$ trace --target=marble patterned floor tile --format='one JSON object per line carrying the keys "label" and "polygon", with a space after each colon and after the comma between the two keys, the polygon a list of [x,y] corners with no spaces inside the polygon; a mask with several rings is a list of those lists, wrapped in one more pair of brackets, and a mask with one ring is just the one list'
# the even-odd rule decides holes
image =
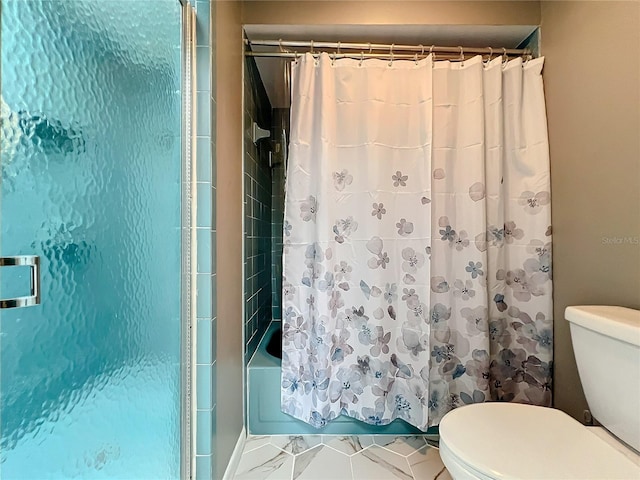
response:
{"label": "marble patterned floor tile", "polygon": [[319,435],[306,435],[302,436],[272,436],[270,442],[273,445],[285,451],[294,455],[300,454],[322,443],[322,437]]}
{"label": "marble patterned floor tile", "polygon": [[258,448],[262,446],[270,443],[272,436],[258,436],[248,435],[245,440],[244,448],[243,453],[249,452]]}
{"label": "marble patterned floor tile", "polygon": [[324,445],[319,445],[295,457],[292,480],[327,480],[331,479],[340,480],[348,480],[353,479],[349,457],[331,448]]}
{"label": "marble patterned floor tile", "polygon": [[353,455],[374,444],[373,436],[363,435],[358,436],[322,436],[322,443],[346,455]]}
{"label": "marble patterned floor tile", "polygon": [[449,470],[444,469],[439,475],[435,477],[435,480],[454,480],[448,471]]}
{"label": "marble patterned floor tile", "polygon": [[427,446],[416,452],[408,456],[408,461],[414,476],[416,479],[425,480],[443,480],[450,477],[440,457],[438,449]]}
{"label": "marble patterned floor tile", "polygon": [[426,441],[423,436],[375,436],[374,439],[375,443],[380,446],[406,457],[414,453],[422,448],[426,445]]}
{"label": "marble patterned floor tile", "polygon": [[375,445],[366,449],[351,457],[351,461],[354,479],[363,480],[413,480],[414,478],[407,460],[404,456],[394,453],[379,446]]}
{"label": "marble patterned floor tile", "polygon": [[234,477],[235,480],[290,480],[293,471],[294,457],[280,449],[272,445],[264,445],[256,449],[243,453]]}

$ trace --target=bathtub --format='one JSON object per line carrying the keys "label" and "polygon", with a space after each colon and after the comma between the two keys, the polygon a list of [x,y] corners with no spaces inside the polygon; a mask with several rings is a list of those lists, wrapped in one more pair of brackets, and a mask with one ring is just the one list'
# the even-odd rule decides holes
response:
{"label": "bathtub", "polygon": [[[265,335],[258,346],[248,365],[248,430],[251,435],[275,435],[279,434],[294,435],[305,434],[360,435],[382,434],[387,435],[413,435],[425,433],[401,420],[396,420],[388,425],[382,426],[373,426],[352,418],[343,415],[334,420],[322,429],[317,429],[282,412],[280,406],[281,359],[268,353],[267,348],[270,340],[279,329],[281,322],[275,321],[270,324]],[[277,338],[272,344],[277,344]]]}

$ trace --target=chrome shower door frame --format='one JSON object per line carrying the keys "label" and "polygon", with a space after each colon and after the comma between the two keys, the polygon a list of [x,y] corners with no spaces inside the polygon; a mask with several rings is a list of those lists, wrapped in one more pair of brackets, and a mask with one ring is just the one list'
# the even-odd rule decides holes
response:
{"label": "chrome shower door frame", "polygon": [[192,228],[195,223],[195,211],[192,207],[194,186],[193,163],[194,121],[193,123],[194,107],[195,37],[195,13],[189,0],[178,0],[182,7],[182,44],[181,49],[182,83],[181,188],[181,237],[182,243],[181,286],[181,390],[180,421],[181,425],[180,468],[181,479],[191,479],[195,471],[194,439],[194,431],[192,427],[195,405],[192,389],[194,384],[193,380],[195,348],[192,348],[193,339],[192,328],[194,322],[196,294],[194,274],[196,270],[195,266],[196,238],[192,233]]}

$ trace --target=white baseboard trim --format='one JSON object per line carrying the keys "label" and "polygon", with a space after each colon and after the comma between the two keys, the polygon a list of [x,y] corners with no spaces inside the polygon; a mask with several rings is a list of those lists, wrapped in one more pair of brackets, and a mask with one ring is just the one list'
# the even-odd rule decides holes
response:
{"label": "white baseboard trim", "polygon": [[241,456],[243,452],[246,438],[246,431],[244,427],[243,427],[233,451],[224,474],[221,480],[232,480],[235,475],[238,466],[240,461]]}

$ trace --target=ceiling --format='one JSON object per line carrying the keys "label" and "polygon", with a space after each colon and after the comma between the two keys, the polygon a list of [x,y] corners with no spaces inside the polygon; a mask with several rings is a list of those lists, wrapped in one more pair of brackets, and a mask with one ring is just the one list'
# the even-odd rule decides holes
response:
{"label": "ceiling", "polygon": [[[478,47],[495,47],[516,48],[536,30],[537,26],[533,25],[500,26],[490,25],[318,25],[244,25],[248,40],[289,40],[342,42],[403,44]],[[272,108],[288,108],[290,104],[288,87],[285,82],[285,65],[291,60],[274,57],[255,57],[256,63],[271,103]],[[253,46],[254,51],[273,51],[275,47],[265,47]]]}

